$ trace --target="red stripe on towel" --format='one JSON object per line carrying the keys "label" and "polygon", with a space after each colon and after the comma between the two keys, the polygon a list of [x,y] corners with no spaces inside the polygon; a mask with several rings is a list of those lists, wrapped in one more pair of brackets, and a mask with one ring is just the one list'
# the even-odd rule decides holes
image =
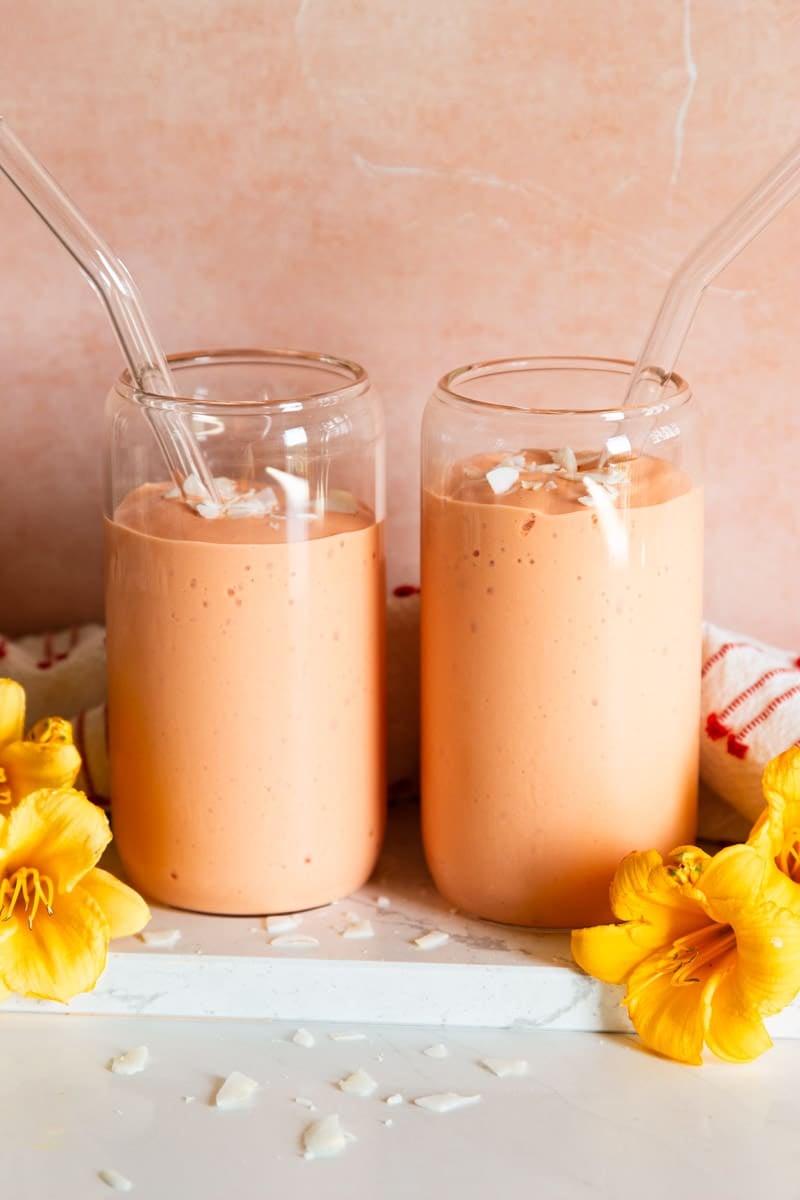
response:
{"label": "red stripe on towel", "polygon": [[752,648],[748,642],[727,642],[720,646],[705,662],[702,667],[701,675],[704,678],[709,671],[733,649],[740,648]]}
{"label": "red stripe on towel", "polygon": [[748,748],[745,739],[751,732],[770,718],[778,708],[791,698],[800,694],[800,685],[794,685],[769,702],[761,712],[736,733],[729,736],[727,746],[728,752],[735,757],[742,759],[747,756]]}

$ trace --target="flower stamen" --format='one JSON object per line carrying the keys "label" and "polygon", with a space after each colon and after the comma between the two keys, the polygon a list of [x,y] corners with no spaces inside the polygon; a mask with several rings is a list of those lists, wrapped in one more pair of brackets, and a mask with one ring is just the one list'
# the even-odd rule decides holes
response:
{"label": "flower stamen", "polygon": [[22,867],[0,883],[0,921],[5,922],[11,919],[21,897],[24,910],[27,915],[29,929],[33,928],[33,923],[42,902],[49,915],[53,915],[53,907],[54,888],[52,882],[48,876],[41,875],[37,869]]}

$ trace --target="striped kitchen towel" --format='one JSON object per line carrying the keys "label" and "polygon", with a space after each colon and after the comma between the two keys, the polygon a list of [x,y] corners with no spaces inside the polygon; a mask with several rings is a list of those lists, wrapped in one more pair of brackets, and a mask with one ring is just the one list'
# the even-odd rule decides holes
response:
{"label": "striped kitchen towel", "polygon": [[800,741],[800,657],[796,651],[785,651],[706,623],[704,629],[702,679],[701,777],[704,784],[749,820],[754,820],[763,807],[761,776],[764,767],[770,759]]}

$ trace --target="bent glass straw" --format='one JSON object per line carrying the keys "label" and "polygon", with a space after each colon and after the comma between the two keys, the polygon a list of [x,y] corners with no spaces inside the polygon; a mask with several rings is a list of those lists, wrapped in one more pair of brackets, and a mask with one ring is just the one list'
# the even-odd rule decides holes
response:
{"label": "bent glass straw", "polygon": [[741,201],[717,227],[705,237],[685,259],[670,281],[655,320],[632,373],[624,402],[624,406],[657,404],[662,386],[670,377],[705,290],[716,277],[800,191],[800,140],[787,154]]}
{"label": "bent glass straw", "polygon": [[[6,119],[0,116],[0,169],[76,262],[103,302],[137,388],[140,392],[166,398],[177,396],[172,374],[144,310],[138,290],[126,266],[95,231],[50,174],[12,131]],[[199,479],[213,500],[219,500],[213,478],[198,443],[183,421],[181,411],[167,405],[145,405],[145,412],[173,479],[180,488],[192,473]]]}

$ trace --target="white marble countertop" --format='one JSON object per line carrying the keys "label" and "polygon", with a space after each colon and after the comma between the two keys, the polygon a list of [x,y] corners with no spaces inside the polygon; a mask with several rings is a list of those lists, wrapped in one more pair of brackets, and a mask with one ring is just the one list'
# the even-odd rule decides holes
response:
{"label": "white marble countertop", "polygon": [[[362,1041],[332,1041],[336,1026],[308,1026],[316,1041],[310,1049],[293,1044],[294,1023],[2,1014],[0,1040],[4,1077],[0,1097],[4,1190],[16,1200],[97,1200],[118,1194],[99,1178],[101,1170],[116,1170],[133,1184],[131,1195],[152,1200],[292,1200],[336,1198],[375,1200],[482,1199],[498,1190],[506,1200],[674,1199],[683,1194],[750,1200],[756,1196],[796,1197],[800,1152],[797,1081],[800,1070],[800,1043],[785,1040],[752,1066],[733,1067],[714,1061],[695,1069],[661,1060],[642,1050],[634,1036],[401,1026],[358,1027]],[[334,1112],[356,1138],[338,1159],[308,1161],[302,1157],[301,1133],[311,1120]],[[262,1085],[250,1110],[220,1111],[212,1103],[221,1079],[237,1069]],[[476,1106],[442,1115],[414,1106],[420,1096],[449,1090],[482,1097]],[[125,1078],[108,1070],[111,1058],[144,1042],[151,1058],[143,1073]],[[341,1094],[336,1081],[362,1067],[378,1082],[376,1094],[366,1099]],[[526,1059],[530,1070],[523,1078],[496,1078],[479,1064],[488,1056]],[[434,1042],[447,1046],[447,1058],[430,1058],[422,1052]],[[386,1095],[402,1093],[405,1103],[387,1107]],[[315,1113],[297,1104],[296,1096],[314,1102]]]}

